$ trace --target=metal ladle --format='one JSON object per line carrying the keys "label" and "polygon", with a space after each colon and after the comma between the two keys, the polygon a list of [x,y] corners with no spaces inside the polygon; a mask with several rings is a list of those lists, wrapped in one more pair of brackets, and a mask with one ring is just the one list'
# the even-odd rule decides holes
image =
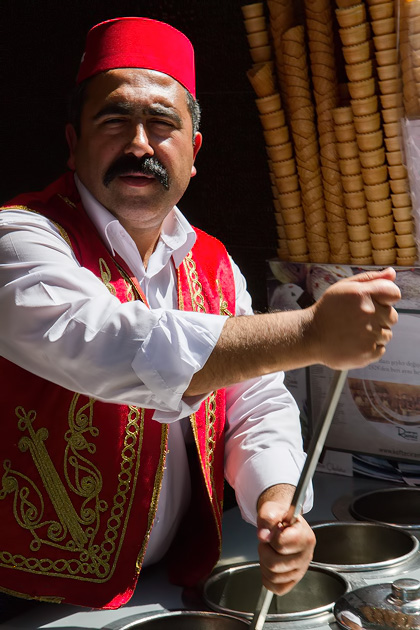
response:
{"label": "metal ladle", "polygon": [[[308,448],[306,460],[293,496],[290,508],[284,522],[285,526],[293,525],[300,514],[301,513],[307,489],[312,478],[319,460],[343,387],[347,377],[348,371],[344,370],[335,372],[322,416],[322,419],[317,423]],[[250,626],[250,630],[262,630],[274,594],[263,586],[261,590],[252,621]]]}

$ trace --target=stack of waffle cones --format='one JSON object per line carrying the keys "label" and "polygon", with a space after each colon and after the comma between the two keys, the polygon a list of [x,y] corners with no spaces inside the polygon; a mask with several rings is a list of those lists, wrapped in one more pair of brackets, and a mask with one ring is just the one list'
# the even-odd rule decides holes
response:
{"label": "stack of waffle cones", "polygon": [[370,231],[367,212],[362,171],[356,139],[356,130],[351,106],[336,108],[333,112],[335,134],[337,141],[337,149],[342,183],[344,192],[343,197],[346,215],[350,254],[350,263],[360,265],[368,265],[373,263],[370,236]]}
{"label": "stack of waffle cones", "polygon": [[[300,12],[292,0],[268,0],[242,7],[253,66],[247,74],[254,89],[267,150],[277,224],[278,254],[284,260],[363,265],[412,265],[417,261],[415,233],[407,173],[401,148],[401,118],[420,114],[420,0],[300,0]],[[305,25],[299,24],[295,17],[304,18]]]}
{"label": "stack of waffle cones", "polygon": [[349,247],[342,186],[334,130],[333,111],[338,103],[338,85],[335,67],[333,14],[330,0],[304,0],[306,28],[309,46],[310,65],[316,110],[316,114],[319,142],[323,189],[324,193],[328,239],[331,263],[342,263],[349,262]]}
{"label": "stack of waffle cones", "polygon": [[[395,5],[393,1],[384,4],[376,4],[373,0],[369,0],[369,12],[373,31],[379,90],[382,109],[382,123],[388,168],[391,204],[394,222],[393,229],[386,233],[390,244],[393,238],[396,246],[396,263],[400,265],[410,265],[416,261],[416,250],[414,238],[414,230],[408,180],[401,149],[401,130],[400,121],[404,112],[414,111],[418,106],[417,90],[413,81],[412,64],[413,54],[410,50],[409,33],[405,19],[401,19],[400,42],[400,51],[404,57],[399,64],[397,45],[398,39],[398,30],[395,15]],[[405,0],[401,7],[403,13],[408,15],[404,8]],[[405,87],[403,87],[403,75],[405,75]]]}
{"label": "stack of waffle cones", "polygon": [[418,97],[418,72],[415,68],[419,66],[418,52],[420,45],[416,36],[416,31],[418,31],[418,16],[420,7],[418,2],[409,2],[405,0],[400,1],[400,15],[399,42],[400,64],[402,84],[403,105],[407,116],[418,116],[420,112]]}
{"label": "stack of waffle cones", "polygon": [[269,11],[270,21],[270,30],[272,38],[274,56],[279,84],[279,91],[284,101],[284,65],[282,55],[282,38],[284,33],[290,28],[296,24],[294,9],[295,0],[267,0],[267,6]]}
{"label": "stack of waffle cones", "polygon": [[264,8],[262,3],[255,3],[243,7],[244,24],[247,36],[251,57],[254,63],[266,62],[271,60],[271,47],[267,25],[264,13]]}
{"label": "stack of waffle cones", "polygon": [[[291,142],[280,95],[277,90],[274,72],[274,63],[271,57],[263,62],[254,63],[247,75],[257,97],[256,102],[263,131],[268,159],[277,227],[277,252],[279,257],[297,262],[305,262],[309,260],[308,256],[305,226],[293,147]],[[246,5],[243,10],[245,29],[249,20],[260,19],[259,25],[266,31],[263,3],[256,3],[252,5]]]}
{"label": "stack of waffle cones", "polygon": [[323,191],[315,113],[308,72],[304,29],[302,25],[290,29],[284,33],[282,40],[282,54],[284,66],[284,86],[292,138],[294,146],[306,228],[306,237],[311,262],[329,262],[329,249],[326,225],[325,204]]}

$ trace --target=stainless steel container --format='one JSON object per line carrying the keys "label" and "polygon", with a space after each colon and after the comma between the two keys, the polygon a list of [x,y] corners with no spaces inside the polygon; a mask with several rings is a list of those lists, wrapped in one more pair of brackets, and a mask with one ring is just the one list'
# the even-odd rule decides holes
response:
{"label": "stainless steel container", "polygon": [[390,630],[401,629],[414,630],[420,628],[420,583],[417,579],[398,579],[392,583],[372,585],[358,589],[347,594],[338,600],[334,608],[335,616],[340,628],[347,630]]}
{"label": "stainless steel container", "polygon": [[140,615],[133,615],[111,623],[102,628],[102,630],[213,630],[246,630],[249,626],[249,622],[243,619],[236,618],[228,615],[213,612],[199,611],[189,611],[181,610],[179,611],[165,611]]}
{"label": "stainless steel container", "polygon": [[[267,621],[301,621],[331,613],[334,604],[349,588],[347,580],[334,571],[311,566],[303,578],[293,589],[290,593],[282,596],[274,596],[267,617]],[[242,563],[216,571],[205,583],[203,594],[205,601],[211,609],[248,619],[252,619],[262,586],[259,563]]]}
{"label": "stainless steel container", "polygon": [[419,540],[409,533],[389,526],[380,524],[351,522],[346,523],[338,522],[330,522],[312,526],[317,539],[317,543],[314,551],[313,564],[319,566],[328,567],[341,572],[366,571],[374,571],[400,566],[418,558]]}
{"label": "stainless steel container", "polygon": [[420,530],[420,488],[413,488],[405,487],[403,488],[391,488],[369,492],[354,498],[350,505],[350,512],[354,518],[360,521],[367,521],[371,522],[382,523],[409,530]]}

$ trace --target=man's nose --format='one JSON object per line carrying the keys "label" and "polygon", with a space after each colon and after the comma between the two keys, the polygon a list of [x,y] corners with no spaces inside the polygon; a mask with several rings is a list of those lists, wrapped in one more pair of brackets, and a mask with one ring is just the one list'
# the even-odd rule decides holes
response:
{"label": "man's nose", "polygon": [[128,141],[125,149],[126,153],[131,153],[140,157],[146,154],[149,155],[154,155],[154,150],[150,143],[147,132],[146,127],[140,123],[133,126],[130,135],[129,141]]}

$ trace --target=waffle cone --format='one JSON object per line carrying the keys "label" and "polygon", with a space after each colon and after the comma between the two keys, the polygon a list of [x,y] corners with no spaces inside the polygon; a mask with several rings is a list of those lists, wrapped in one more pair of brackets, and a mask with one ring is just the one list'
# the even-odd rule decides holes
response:
{"label": "waffle cone", "polygon": [[281,213],[284,221],[284,225],[300,223],[300,222],[304,221],[304,213],[301,205],[293,208],[284,208]]}
{"label": "waffle cone", "polygon": [[380,217],[388,215],[392,212],[392,203],[390,198],[374,201],[367,201],[366,205],[369,217]]}
{"label": "waffle cone", "polygon": [[322,12],[327,11],[331,12],[331,6],[329,0],[305,0],[305,10],[307,15],[310,13],[314,13],[315,15]]}
{"label": "waffle cone", "polygon": [[255,100],[257,107],[260,114],[267,114],[281,109],[281,101],[279,93],[275,93],[264,97],[260,97]]}
{"label": "waffle cone", "polygon": [[271,64],[269,63],[260,63],[262,64],[257,64],[247,72],[247,76],[258,98],[262,98],[275,93],[275,82]]}
{"label": "waffle cone", "polygon": [[[303,221],[299,223],[290,224],[286,224],[284,227],[285,234],[287,239],[296,239],[305,238],[305,222]],[[299,253],[297,252],[290,252],[293,253]]]}
{"label": "waffle cone", "polygon": [[[326,167],[322,166],[321,170],[322,174],[323,184],[325,190],[328,191],[342,190],[341,176],[340,172],[330,167]],[[322,165],[324,161],[321,158]]]}
{"label": "waffle cone", "polygon": [[350,252],[352,257],[361,257],[370,256],[372,253],[372,247],[370,239],[362,241],[349,241],[349,246]]}
{"label": "waffle cone", "polygon": [[365,223],[360,225],[348,225],[347,230],[348,228],[348,236],[349,240],[354,241],[364,241],[370,239],[370,231],[369,224]]}
{"label": "waffle cone", "polygon": [[346,224],[345,214],[345,210],[342,204],[336,203],[332,201],[325,199],[325,207],[327,220],[330,222],[335,221],[344,222],[342,223]]}
{"label": "waffle cone", "polygon": [[402,235],[397,235],[396,237],[396,241],[398,248],[409,248],[414,247],[416,246],[415,239],[413,235],[414,234],[404,234]]}
{"label": "waffle cone", "polygon": [[[294,209],[298,208],[302,213],[303,218],[303,211],[301,205],[301,195],[300,190],[296,190],[298,191],[294,191],[287,193],[282,193],[279,197],[279,204],[281,211],[290,209]],[[293,221],[287,220],[287,216],[285,214],[285,222],[298,222],[297,220]]]}
{"label": "waffle cone", "polygon": [[414,224],[413,220],[409,219],[411,220],[401,221],[395,221],[394,224],[394,228],[397,235],[415,234],[414,233]]}
{"label": "waffle cone", "polygon": [[346,209],[346,218],[349,225],[360,225],[368,222],[368,216],[367,211],[365,207],[355,208]]}
{"label": "waffle cone", "polygon": [[362,257],[350,257],[350,263],[355,266],[361,267],[366,266],[373,265],[373,260],[372,256],[364,256]]}
{"label": "waffle cone", "polygon": [[287,239],[287,247],[289,254],[293,256],[300,255],[308,255],[308,250],[306,238],[302,237],[303,238]]}
{"label": "waffle cone", "polygon": [[327,233],[326,224],[325,222],[320,222],[315,224],[309,229],[307,229],[306,237],[308,245],[309,251],[325,251],[325,249],[329,249]]}
{"label": "waffle cone", "polygon": [[263,2],[253,3],[254,4],[245,5],[241,7],[243,18],[246,19],[263,16],[264,14],[264,6]]}
{"label": "waffle cone", "polygon": [[375,265],[391,265],[395,263],[396,259],[396,248],[391,248],[393,249],[372,250],[372,254],[373,260]]}
{"label": "waffle cone", "polygon": [[392,231],[394,228],[394,223],[393,216],[391,213],[386,215],[377,217],[369,217],[369,226],[372,233],[380,233]]}
{"label": "waffle cone", "polygon": [[299,182],[297,174],[289,176],[276,178],[276,185],[278,190],[280,194],[285,193],[294,192],[299,189]]}
{"label": "waffle cone", "polygon": [[396,222],[403,221],[407,221],[412,219],[412,211],[411,204],[410,206],[400,207],[393,207],[393,215]]}
{"label": "waffle cone", "polygon": [[305,221],[307,228],[309,232],[311,231],[313,226],[319,223],[325,223],[326,219],[324,210],[323,208],[318,210],[308,209],[305,213]]}
{"label": "waffle cone", "polygon": [[[328,54],[330,50],[330,43],[322,39],[320,40],[316,39],[316,32],[310,30],[308,33],[309,38],[310,38],[308,43],[311,59],[314,54],[319,53],[324,53]],[[315,38],[311,38],[312,33],[315,33]]]}
{"label": "waffle cone", "polygon": [[410,267],[416,263],[416,255],[408,257],[403,257],[399,256],[399,250],[397,250],[397,254],[396,261],[397,266],[406,267]]}
{"label": "waffle cone", "polygon": [[394,230],[392,229],[391,231],[380,233],[371,233],[371,240],[373,249],[377,250],[384,249],[389,249],[394,248],[396,243]]}
{"label": "waffle cone", "polygon": [[260,114],[260,119],[263,130],[271,130],[280,127],[284,126],[286,123],[284,111],[282,108],[273,112],[266,114]]}
{"label": "waffle cone", "polygon": [[296,163],[294,158],[273,162],[271,164],[271,169],[276,177],[285,177],[296,174]]}
{"label": "waffle cone", "polygon": [[415,257],[417,252],[416,251],[416,247],[405,247],[403,248],[399,248],[398,252],[399,256],[406,257]]}
{"label": "waffle cone", "polygon": [[290,262],[299,263],[306,263],[310,262],[310,258],[308,253],[307,255],[289,255],[288,261],[289,260]]}

